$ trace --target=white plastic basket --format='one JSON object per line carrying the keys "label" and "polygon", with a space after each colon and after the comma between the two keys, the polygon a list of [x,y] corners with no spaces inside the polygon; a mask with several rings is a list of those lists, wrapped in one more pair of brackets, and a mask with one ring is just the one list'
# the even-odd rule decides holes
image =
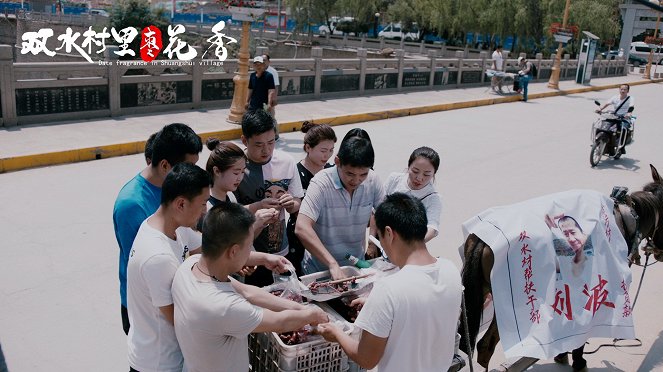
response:
{"label": "white plastic basket", "polygon": [[[341,348],[339,344],[327,342],[321,337],[316,337],[308,342],[296,345],[286,345],[276,333],[250,334],[249,339],[249,347],[250,363],[252,367],[252,372],[288,372],[292,371],[309,372],[341,372],[349,370],[348,358]],[[345,333],[352,334],[355,327],[344,321],[336,313],[328,313],[331,321],[341,321]]]}

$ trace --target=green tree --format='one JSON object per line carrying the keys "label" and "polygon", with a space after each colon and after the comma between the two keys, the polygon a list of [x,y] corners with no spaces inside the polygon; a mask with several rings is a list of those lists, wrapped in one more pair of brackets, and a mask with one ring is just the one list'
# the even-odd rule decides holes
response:
{"label": "green tree", "polygon": [[114,4],[111,15],[110,24],[118,31],[127,27],[133,27],[138,31],[139,35],[129,44],[129,48],[137,53],[135,57],[127,55],[120,57],[122,59],[135,59],[139,58],[139,50],[141,38],[140,34],[145,27],[152,25],[156,26],[161,31],[163,43],[165,48],[168,38],[167,29],[169,22],[162,11],[156,14],[151,10],[150,5],[147,0],[120,0]]}
{"label": "green tree", "polygon": [[310,36],[312,30],[310,30],[310,24],[318,24],[322,23],[327,25],[331,30],[331,25],[329,21],[332,16],[338,15],[339,8],[336,0],[288,0],[288,4],[291,13],[291,17],[294,18],[296,24],[295,29],[299,32],[304,32],[308,31]]}

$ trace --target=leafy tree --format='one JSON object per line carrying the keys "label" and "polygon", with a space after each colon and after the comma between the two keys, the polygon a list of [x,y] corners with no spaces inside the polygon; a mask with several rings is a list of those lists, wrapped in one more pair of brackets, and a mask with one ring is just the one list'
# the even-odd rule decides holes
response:
{"label": "leafy tree", "polygon": [[294,18],[296,23],[295,30],[301,32],[308,31],[310,35],[311,31],[308,23],[315,24],[324,23],[331,29],[330,18],[337,15],[339,7],[336,0],[288,0],[288,4],[291,14],[291,18]]}
{"label": "leafy tree", "polygon": [[122,59],[134,59],[139,58],[140,34],[145,27],[152,25],[156,26],[161,31],[164,48],[168,39],[167,29],[169,24],[169,20],[165,16],[163,11],[158,14],[153,13],[147,0],[120,0],[114,4],[111,15],[110,24],[118,31],[127,27],[135,27],[139,34],[129,45],[129,49],[137,52],[135,58],[128,55],[120,57]]}

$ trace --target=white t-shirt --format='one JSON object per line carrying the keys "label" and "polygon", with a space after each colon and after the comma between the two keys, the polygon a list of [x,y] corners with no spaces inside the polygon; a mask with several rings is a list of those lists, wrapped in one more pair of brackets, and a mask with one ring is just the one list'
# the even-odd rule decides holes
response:
{"label": "white t-shirt", "polygon": [[[271,66],[270,66],[265,70],[271,73],[273,77],[275,87],[277,87],[280,85],[278,71]],[[278,92],[278,88],[276,88],[277,93]]]}
{"label": "white t-shirt", "polygon": [[[239,203],[245,205],[251,204],[267,197],[273,197],[277,199],[286,192],[296,198],[304,198],[304,193],[295,160],[288,154],[280,150],[275,150],[269,162],[260,164],[249,161],[247,165],[248,174],[244,178],[234,193]],[[286,230],[286,209],[281,209],[278,221],[271,224],[260,233],[254,242],[254,246],[257,251],[285,256],[288,252],[288,244]]]}
{"label": "white t-shirt", "polygon": [[451,365],[454,351],[457,323],[460,312],[462,286],[460,271],[448,260],[439,257],[436,263],[425,266],[406,265],[399,272],[375,282],[373,289],[355,321],[355,325],[377,337],[388,339],[384,353],[378,365],[379,372],[400,372],[405,371],[432,372],[446,371]]}
{"label": "white t-shirt", "polygon": [[178,267],[183,261],[189,250],[201,247],[201,235],[190,228],[181,227],[176,230],[177,240],[171,239],[148,224],[150,216],[141,225],[134,241],[128,262],[127,273],[127,296],[128,314],[131,325],[127,340],[129,363],[133,368],[142,372],[159,371],[182,371],[183,360],[173,327],[164,317],[158,308],[172,304],[171,285]]}
{"label": "white t-shirt", "polygon": [[[629,107],[634,106],[634,101],[633,97],[627,95],[628,99],[628,101],[623,104],[615,114],[618,115],[624,115],[629,112],[628,111]],[[611,105],[612,103],[613,109],[613,110],[617,109],[621,104],[623,100],[621,99],[619,95],[614,95],[610,100]]]}
{"label": "white t-shirt", "polygon": [[492,59],[494,60],[495,68],[498,71],[502,71],[503,67],[503,57],[502,53],[495,50],[492,54]]}
{"label": "white t-shirt", "polygon": [[404,193],[412,196],[422,201],[425,207],[428,221],[427,227],[431,228],[439,232],[440,217],[442,209],[442,202],[439,194],[431,182],[419,190],[412,190],[408,185],[408,173],[392,173],[387,180],[384,187],[386,195],[398,192]]}
{"label": "white t-shirt", "polygon": [[247,336],[262,322],[263,309],[250,303],[235,291],[230,282],[202,281],[196,278],[192,272],[194,264],[200,260],[200,254],[189,257],[180,267],[173,280],[172,291],[175,308],[174,316],[175,322],[175,330],[184,358],[186,367],[189,372],[218,371],[249,371],[248,341]]}

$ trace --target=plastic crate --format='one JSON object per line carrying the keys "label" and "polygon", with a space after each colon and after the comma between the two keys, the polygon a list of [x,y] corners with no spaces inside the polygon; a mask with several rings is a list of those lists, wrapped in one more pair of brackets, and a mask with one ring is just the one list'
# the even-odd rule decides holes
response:
{"label": "plastic crate", "polygon": [[[341,348],[339,344],[327,342],[321,337],[308,342],[296,345],[285,345],[276,333],[250,334],[249,339],[249,353],[252,372],[288,372],[292,371],[311,372],[341,372],[349,370],[348,358]],[[354,326],[343,321],[344,332],[351,335],[354,330]],[[332,321],[343,320],[339,315],[332,313],[328,315]]]}

